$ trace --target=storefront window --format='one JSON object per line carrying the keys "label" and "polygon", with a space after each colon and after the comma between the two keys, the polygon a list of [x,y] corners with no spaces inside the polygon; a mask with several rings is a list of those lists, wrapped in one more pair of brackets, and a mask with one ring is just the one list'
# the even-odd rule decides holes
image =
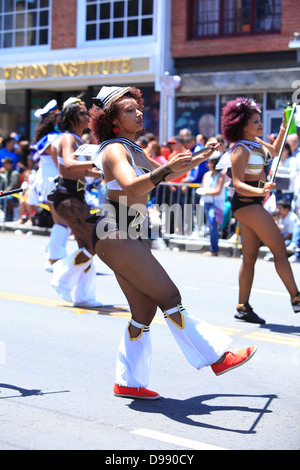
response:
{"label": "storefront window", "polygon": [[0,49],[46,45],[49,43],[49,29],[51,5],[51,0],[2,0],[0,3]]}
{"label": "storefront window", "polygon": [[284,110],[291,101],[291,92],[284,92],[280,93],[268,93],[267,96],[267,109],[272,110]]}
{"label": "storefront window", "polygon": [[10,133],[15,132],[20,135],[25,135],[26,129],[26,96],[25,91],[6,91],[6,104],[1,104],[0,121],[0,136],[4,138],[8,137]]}
{"label": "storefront window", "polygon": [[154,0],[132,0],[114,1],[92,0],[86,0],[86,41],[114,39],[121,38],[151,36],[154,34]]}
{"label": "storefront window", "polygon": [[176,100],[175,125],[175,133],[178,134],[181,128],[187,128],[191,130],[193,135],[202,134],[207,138],[208,138],[216,134],[216,109],[215,96],[192,97],[186,96],[184,97],[178,97]]}
{"label": "storefront window", "polygon": [[264,32],[277,32],[281,30],[281,0],[268,0],[264,1],[248,0],[189,0],[193,3],[194,33],[194,38],[205,38],[209,36],[218,36],[260,34]]}

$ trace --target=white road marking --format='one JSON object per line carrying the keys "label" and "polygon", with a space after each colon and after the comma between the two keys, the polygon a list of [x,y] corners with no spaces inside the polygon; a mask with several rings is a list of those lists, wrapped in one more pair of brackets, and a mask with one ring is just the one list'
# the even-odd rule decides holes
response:
{"label": "white road marking", "polygon": [[177,446],[184,447],[194,450],[227,450],[217,446],[206,444],[201,442],[188,439],[180,437],[147,429],[141,428],[130,432],[130,433],[152,439],[158,440],[166,443],[173,444]]}

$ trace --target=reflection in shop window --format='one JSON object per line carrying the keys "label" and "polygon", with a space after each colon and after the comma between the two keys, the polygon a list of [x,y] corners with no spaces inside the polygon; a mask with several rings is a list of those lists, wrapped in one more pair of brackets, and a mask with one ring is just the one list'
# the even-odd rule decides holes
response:
{"label": "reflection in shop window", "polygon": [[264,32],[277,32],[281,30],[281,26],[282,0],[266,0],[262,1],[254,0],[191,0],[193,10],[191,16],[194,22],[194,27],[190,29],[190,39],[197,38],[205,38],[209,36],[226,36],[231,35],[260,34]]}

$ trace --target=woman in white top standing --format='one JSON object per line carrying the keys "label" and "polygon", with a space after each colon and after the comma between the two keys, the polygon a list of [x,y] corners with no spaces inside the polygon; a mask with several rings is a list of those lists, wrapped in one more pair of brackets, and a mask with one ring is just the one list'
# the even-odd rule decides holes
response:
{"label": "woman in white top standing", "polygon": [[210,233],[210,251],[203,253],[206,256],[217,256],[219,249],[218,243],[219,239],[219,227],[223,222],[223,216],[225,204],[225,176],[222,170],[216,170],[216,166],[220,159],[220,154],[217,150],[208,160],[207,164],[209,171],[205,173],[203,178],[202,187],[197,190],[197,194],[203,196],[204,200],[204,209],[206,221],[206,225],[209,227]]}
{"label": "woman in white top standing", "polygon": [[271,215],[266,211],[262,205],[265,197],[277,186],[271,182],[266,182],[266,172],[265,167],[270,154],[273,158],[278,155],[285,133],[286,123],[284,118],[276,141],[270,145],[259,138],[263,132],[260,106],[253,100],[242,97],[227,103],[223,109],[222,118],[222,132],[226,140],[231,143],[235,143],[231,150],[231,169],[235,191],[231,203],[233,215],[240,222],[243,253],[243,259],[239,275],[239,302],[236,309],[235,318],[248,322],[262,324],[266,321],[254,313],[249,301],[254,275],[254,270],[261,241],[273,252],[276,270],[288,291],[290,295],[292,307],[295,313],[300,312],[300,295],[287,257],[285,244],[280,232]]}

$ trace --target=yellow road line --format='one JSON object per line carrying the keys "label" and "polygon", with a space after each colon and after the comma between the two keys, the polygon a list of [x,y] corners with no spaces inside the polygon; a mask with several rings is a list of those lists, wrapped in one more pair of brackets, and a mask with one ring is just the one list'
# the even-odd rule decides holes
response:
{"label": "yellow road line", "polygon": [[[105,306],[97,309],[93,309],[74,307],[71,303],[64,301],[54,300],[19,294],[4,292],[0,292],[0,299],[10,300],[12,301],[61,308],[65,308],[72,309],[74,313],[79,314],[94,313],[116,317],[131,319],[131,313],[125,307]],[[248,333],[243,330],[229,327],[217,326],[220,330],[231,336],[237,335],[244,338],[261,341],[285,345],[296,347],[300,347],[300,338],[298,338],[276,334],[257,331],[250,332]],[[164,318],[161,316],[156,316],[153,321],[154,324],[166,325]]]}

